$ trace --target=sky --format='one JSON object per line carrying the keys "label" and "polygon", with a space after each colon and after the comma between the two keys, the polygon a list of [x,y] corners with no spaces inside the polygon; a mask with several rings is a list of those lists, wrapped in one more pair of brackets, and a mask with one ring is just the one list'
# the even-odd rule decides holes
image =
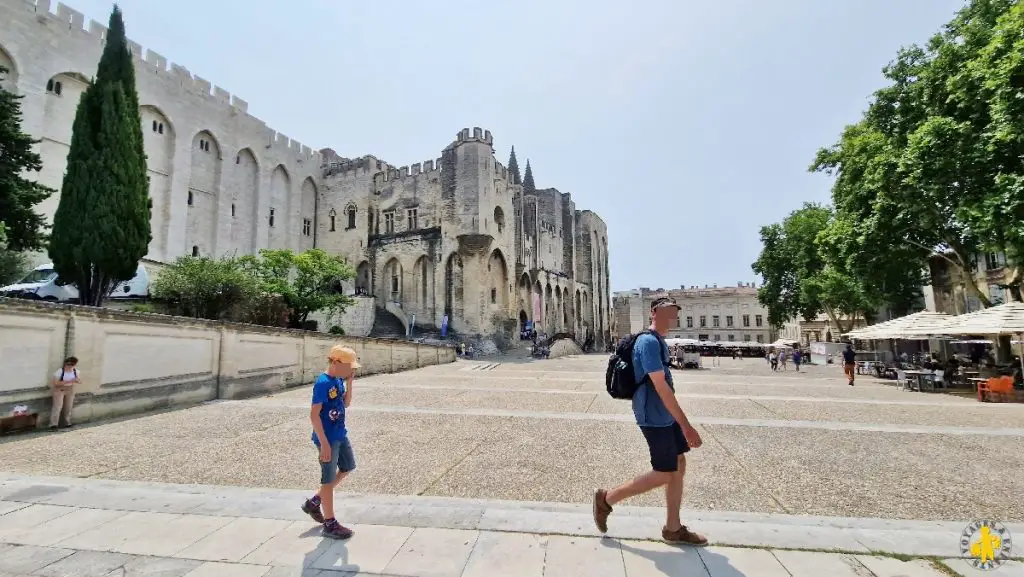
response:
{"label": "sky", "polygon": [[[880,72],[901,46],[924,42],[964,4],[961,0],[635,0],[439,0],[431,2],[404,0],[249,0],[121,0],[128,37],[249,102],[249,112],[273,128],[313,148],[331,147],[347,158],[372,154],[398,167],[436,158],[461,128],[478,126],[493,132],[496,157],[505,164],[513,144],[522,169],[529,158],[538,188],[552,187],[571,193],[577,208],[595,210],[607,223],[612,290],[758,282],[750,266],[760,252],[759,227],[780,220],[805,201],[828,202],[831,179],[806,171],[818,148],[834,144],[844,126],[856,121],[883,80]],[[105,24],[112,3],[102,0],[65,0],[70,6]]]}

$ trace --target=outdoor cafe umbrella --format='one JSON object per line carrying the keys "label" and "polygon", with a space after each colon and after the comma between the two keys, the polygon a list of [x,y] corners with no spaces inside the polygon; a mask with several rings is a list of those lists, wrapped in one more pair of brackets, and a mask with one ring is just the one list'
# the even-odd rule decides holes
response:
{"label": "outdoor cafe umbrella", "polygon": [[[984,335],[998,337],[1024,334],[1024,303],[1018,302],[1010,302],[974,312],[954,317],[945,325],[931,330],[928,334],[939,335]],[[1021,357],[1022,370],[1024,368],[1024,353]]]}
{"label": "outdoor cafe umbrella", "polygon": [[844,334],[847,338],[862,340],[882,340],[893,339],[916,340],[926,340],[933,329],[944,326],[954,317],[946,314],[927,311],[922,311],[880,323],[860,328]]}

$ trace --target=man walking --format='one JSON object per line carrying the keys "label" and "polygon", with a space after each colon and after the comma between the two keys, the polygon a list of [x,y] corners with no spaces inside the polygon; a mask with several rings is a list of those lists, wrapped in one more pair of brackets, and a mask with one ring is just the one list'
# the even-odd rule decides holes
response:
{"label": "man walking", "polygon": [[680,514],[686,466],[685,454],[692,448],[699,448],[703,441],[688,420],[675,397],[671,374],[668,364],[668,348],[663,338],[672,320],[678,317],[679,306],[671,298],[659,298],[651,304],[652,322],[650,328],[655,334],[642,334],[635,339],[632,357],[634,373],[638,386],[632,400],[636,421],[648,444],[652,470],[612,490],[597,489],[593,505],[593,517],[599,531],[607,533],[607,520],[615,504],[631,497],[645,493],[660,487],[665,487],[667,512],[666,523],[662,531],[662,538],[667,542],[694,545],[706,545],[708,541],[705,537],[691,531],[681,523]]}
{"label": "man walking", "polygon": [[848,379],[848,383],[850,386],[854,386],[856,362],[856,354],[851,343],[847,343],[846,349],[842,353],[844,361],[844,372]]}

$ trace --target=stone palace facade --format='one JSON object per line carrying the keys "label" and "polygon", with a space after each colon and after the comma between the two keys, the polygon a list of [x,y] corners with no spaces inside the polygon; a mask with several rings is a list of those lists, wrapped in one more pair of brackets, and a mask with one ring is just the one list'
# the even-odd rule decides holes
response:
{"label": "stone palace facade", "polygon": [[[570,195],[551,188],[539,190],[494,159],[492,134],[479,128],[461,130],[438,158],[398,168],[372,156],[350,159],[298,143],[247,113],[247,103],[156,53],[133,43],[152,201],[152,240],[146,260],[164,264],[184,254],[207,256],[253,253],[262,248],[321,249],[344,256],[357,270],[354,291],[375,296],[378,310],[386,309],[403,321],[439,328],[446,315],[452,328],[466,335],[510,335],[528,319],[548,333],[573,332],[581,341],[591,334],[599,347],[610,337],[610,300],[606,225],[591,211],[577,209]],[[52,7],[50,0],[0,0],[0,64],[10,70],[3,87],[22,95],[23,129],[38,139],[44,166],[38,180],[60,190],[78,100],[98,64],[106,28],[61,3]],[[59,193],[39,206],[51,218],[57,207]]]}

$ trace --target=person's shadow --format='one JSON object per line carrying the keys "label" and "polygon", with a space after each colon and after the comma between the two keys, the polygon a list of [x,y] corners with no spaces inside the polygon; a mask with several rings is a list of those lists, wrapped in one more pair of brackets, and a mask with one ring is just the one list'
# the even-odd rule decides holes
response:
{"label": "person's shadow", "polygon": [[302,566],[301,577],[318,577],[322,571],[335,571],[340,575],[357,574],[360,570],[360,566],[349,562],[350,557],[348,549],[351,539],[343,541],[320,536],[322,526],[315,526],[302,533],[300,537],[310,537],[319,536],[316,546],[305,555]]}
{"label": "person's shadow", "polygon": [[[649,560],[653,562],[657,571],[665,576],[674,577],[707,577],[710,573],[710,577],[749,577],[745,573],[732,566],[727,557],[705,548],[698,548],[686,546],[671,547],[667,550],[655,551],[640,548],[630,545],[628,541],[622,540],[617,543],[621,550]],[[604,546],[613,546],[611,540],[603,540]]]}

